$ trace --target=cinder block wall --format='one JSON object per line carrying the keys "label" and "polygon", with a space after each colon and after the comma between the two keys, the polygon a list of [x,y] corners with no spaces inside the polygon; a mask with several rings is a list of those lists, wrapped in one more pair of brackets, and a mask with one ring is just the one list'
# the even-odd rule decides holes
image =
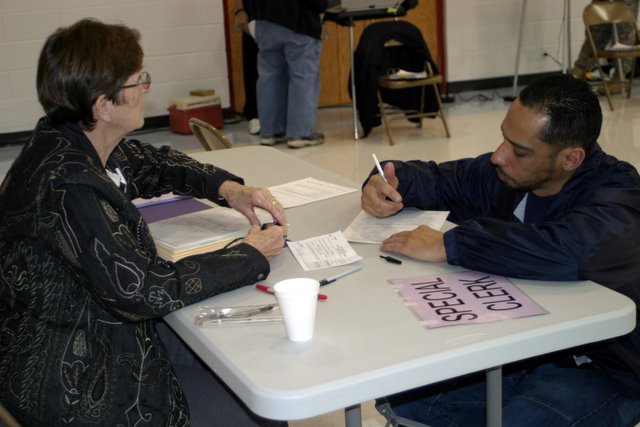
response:
{"label": "cinder block wall", "polygon": [[[185,95],[194,88],[214,88],[221,97],[222,108],[230,106],[224,34],[223,0],[0,0],[0,134],[30,130],[42,112],[35,95],[35,71],[37,59],[44,39],[57,27],[70,24],[83,17],[95,17],[106,22],[121,22],[139,29],[142,34],[142,43],[146,54],[145,67],[153,77],[152,90],[146,98],[145,113],[147,117],[166,115],[170,99]],[[514,72],[516,43],[523,0],[446,0],[446,37],[448,60],[448,81],[453,82],[510,76]],[[565,40],[561,28],[565,0],[536,0],[527,2],[520,69],[520,74],[531,74],[561,69],[559,65],[541,54],[547,51],[558,57]],[[571,0],[572,52],[574,59],[585,37],[580,13],[589,0]]]}
{"label": "cinder block wall", "polygon": [[229,106],[229,96],[224,31],[223,0],[0,0],[0,134],[32,129],[36,121],[43,113],[37,101],[35,82],[37,58],[46,37],[59,26],[66,26],[84,17],[94,17],[108,23],[124,23],[138,29],[142,35],[142,45],[146,55],[144,67],[152,76],[153,82],[151,92],[145,97],[145,116],[168,115],[167,108],[171,99],[187,95],[192,88],[214,88],[221,97],[222,106]]}
{"label": "cinder block wall", "polygon": [[446,17],[447,66],[447,80],[451,82],[475,80],[509,76],[515,72],[515,56],[522,9],[522,4],[526,3],[523,25],[519,74],[532,74],[555,71],[563,68],[547,56],[543,56],[544,51],[549,53],[561,62],[567,45],[566,31],[562,28],[565,3],[570,2],[570,32],[572,63],[577,56],[585,36],[581,12],[590,0],[444,0]]}

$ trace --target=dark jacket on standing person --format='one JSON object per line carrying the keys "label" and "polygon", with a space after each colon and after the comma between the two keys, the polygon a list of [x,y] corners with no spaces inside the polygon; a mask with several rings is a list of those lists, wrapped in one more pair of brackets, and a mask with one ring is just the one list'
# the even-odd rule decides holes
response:
{"label": "dark jacket on standing person", "polygon": [[329,4],[328,0],[255,0],[255,16],[256,20],[264,20],[281,26],[289,29],[297,33],[320,39],[322,32],[322,23],[320,14],[326,10]]}

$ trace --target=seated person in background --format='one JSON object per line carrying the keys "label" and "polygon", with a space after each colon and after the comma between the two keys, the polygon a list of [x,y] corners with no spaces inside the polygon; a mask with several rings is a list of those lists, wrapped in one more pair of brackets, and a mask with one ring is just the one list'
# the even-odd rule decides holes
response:
{"label": "seated person in background", "polygon": [[[604,153],[597,142],[601,130],[602,115],[598,98],[587,83],[565,75],[554,75],[537,81],[526,87],[510,107],[501,127],[503,140],[494,152],[474,158],[441,163],[414,161],[407,162],[391,161],[384,163],[383,170],[388,184],[374,171],[362,189],[362,209],[377,217],[390,216],[405,207],[451,211],[449,219],[458,226],[444,233],[425,226],[392,235],[380,246],[383,251],[402,254],[419,260],[448,263],[469,269],[519,278],[547,280],[592,280],[626,295],[640,305],[640,179],[634,166]],[[503,384],[504,426],[529,426],[602,425],[631,426],[640,420],[640,335],[637,328],[626,336],[506,366]],[[485,422],[485,376],[469,376],[390,397],[390,404],[397,415],[435,426],[482,426]]]}
{"label": "seated person in background", "polygon": [[[218,394],[183,388],[184,384],[206,381],[203,377],[213,375],[198,365],[192,367],[197,379],[183,377],[174,369],[156,328],[163,316],[184,306],[264,279],[270,272],[269,259],[280,254],[285,228],[277,226],[261,231],[254,208],[269,210],[277,224],[287,224],[283,210],[267,190],[244,186],[242,179],[220,168],[200,163],[168,147],[159,148],[123,137],[144,124],[143,97],[150,89],[151,77],[143,68],[143,53],[137,31],[121,25],[109,25],[87,18],[70,26],[56,30],[44,43],[37,69],[37,94],[45,113],[0,186],[0,401],[25,426],[91,425],[186,426],[190,421],[188,405],[200,393],[208,406],[191,408],[205,413],[209,425],[261,425],[269,423],[246,413],[220,385]],[[254,226],[241,244],[231,248],[189,257],[175,263],[159,258],[147,225],[131,200],[138,197],[149,198],[172,192],[224,203],[244,214]]]}
{"label": "seated person in background", "polygon": [[[573,67],[570,72],[575,78],[582,79],[594,79],[592,72],[597,70],[597,66],[587,34],[585,29],[584,40],[577,58]],[[602,50],[606,48],[609,44],[615,44],[616,37],[613,31],[613,26],[608,24],[596,25],[591,27],[592,35],[597,49]],[[636,30],[633,25],[626,23],[617,24],[617,35],[618,43],[633,46],[636,44]],[[609,86],[611,93],[621,93],[621,85],[619,74],[616,69],[616,73],[612,77],[612,81]],[[633,58],[622,59],[622,76],[628,75],[631,70],[631,62]],[[631,8],[637,18],[638,12],[639,0],[623,0],[621,1]],[[606,1],[611,0],[594,0],[591,2]],[[619,64],[616,61],[613,65],[617,68]],[[597,76],[598,80],[602,76]]]}

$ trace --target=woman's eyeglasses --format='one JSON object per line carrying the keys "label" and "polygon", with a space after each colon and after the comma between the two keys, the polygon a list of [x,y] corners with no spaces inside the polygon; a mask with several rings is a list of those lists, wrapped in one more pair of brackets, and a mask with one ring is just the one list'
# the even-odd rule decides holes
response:
{"label": "woman's eyeglasses", "polygon": [[145,71],[143,71],[140,75],[139,79],[136,83],[120,86],[120,89],[134,88],[135,87],[142,86],[144,90],[148,90],[151,84],[151,77],[149,73]]}

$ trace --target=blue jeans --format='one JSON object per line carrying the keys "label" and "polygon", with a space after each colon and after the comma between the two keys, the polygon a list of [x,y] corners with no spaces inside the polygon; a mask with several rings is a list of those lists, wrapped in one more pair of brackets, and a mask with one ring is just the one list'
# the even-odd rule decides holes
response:
{"label": "blue jeans", "polygon": [[292,138],[302,137],[311,135],[315,129],[320,84],[319,67],[321,41],[312,37],[300,34],[278,25],[259,19],[256,23],[256,39],[258,46],[258,80],[257,87],[258,111],[262,135],[272,135],[283,133]]}
{"label": "blue jeans", "polygon": [[[558,367],[551,363],[545,363],[532,370],[524,370],[503,374],[503,427],[555,427],[576,426],[591,427],[606,426],[617,427],[634,426],[640,419],[640,401],[624,396],[617,385],[602,371],[589,367]],[[484,373],[478,373],[392,396],[388,399],[396,415],[437,427],[486,426],[486,398]]]}

